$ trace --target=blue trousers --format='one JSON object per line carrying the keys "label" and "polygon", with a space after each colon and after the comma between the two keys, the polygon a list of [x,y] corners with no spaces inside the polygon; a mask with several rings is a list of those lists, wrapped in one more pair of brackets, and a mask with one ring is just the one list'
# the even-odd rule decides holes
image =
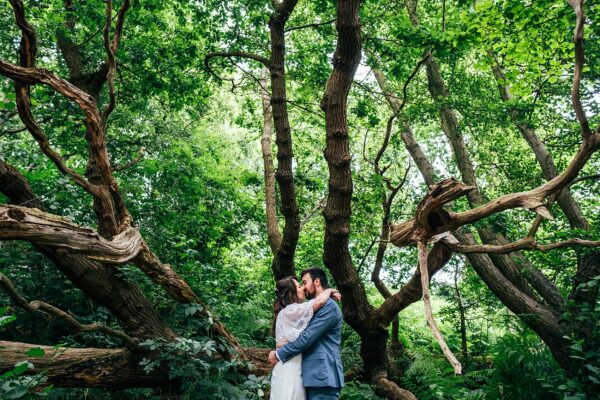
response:
{"label": "blue trousers", "polygon": [[306,387],[307,400],[338,400],[340,393],[340,388],[328,387]]}

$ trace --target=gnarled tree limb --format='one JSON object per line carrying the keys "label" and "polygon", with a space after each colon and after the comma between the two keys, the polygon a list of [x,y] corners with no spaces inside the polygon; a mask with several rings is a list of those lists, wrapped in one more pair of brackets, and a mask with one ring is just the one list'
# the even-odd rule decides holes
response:
{"label": "gnarled tree limb", "polygon": [[142,250],[144,242],[137,229],[131,228],[108,240],[99,235],[95,230],[79,226],[62,217],[35,209],[11,205],[0,205],[0,240],[25,240],[38,245],[68,249],[87,256],[94,260],[116,264],[120,264],[130,261]]}
{"label": "gnarled tree limb", "polygon": [[0,284],[3,289],[16,305],[25,310],[31,312],[40,312],[47,315],[59,318],[64,321],[75,330],[80,332],[99,331],[122,340],[129,348],[136,348],[138,341],[121,331],[109,327],[103,324],[98,323],[86,324],[82,324],[68,313],[50,304],[40,301],[35,301],[27,302],[23,296],[19,294],[11,280],[7,278],[4,274],[0,274]]}

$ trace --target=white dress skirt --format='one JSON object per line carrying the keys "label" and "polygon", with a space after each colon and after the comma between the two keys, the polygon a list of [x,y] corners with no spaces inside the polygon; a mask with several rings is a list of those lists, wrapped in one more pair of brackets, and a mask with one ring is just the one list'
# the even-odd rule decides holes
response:
{"label": "white dress skirt", "polygon": [[277,363],[272,372],[271,383],[271,400],[305,400],[306,398],[305,390],[302,379],[302,354],[296,356],[284,363],[280,362]]}
{"label": "white dress skirt", "polygon": [[[302,355],[300,354],[283,363],[278,361],[272,372],[271,381],[271,400],[306,400],[306,394],[302,379]],[[314,299],[304,303],[297,303],[291,304],[281,310],[277,317],[276,324],[275,334],[278,347],[297,339],[307,326],[313,315],[313,310],[312,306]]]}

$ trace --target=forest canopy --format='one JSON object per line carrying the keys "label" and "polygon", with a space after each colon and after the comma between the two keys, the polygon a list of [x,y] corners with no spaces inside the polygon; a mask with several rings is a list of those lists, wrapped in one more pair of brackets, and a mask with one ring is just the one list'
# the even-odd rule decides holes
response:
{"label": "forest canopy", "polygon": [[341,399],[592,399],[600,397],[600,157],[600,2],[578,0],[282,1],[9,0],[0,7],[0,373],[0,398],[119,398],[268,399],[271,368],[266,357],[275,346],[272,328],[275,281],[311,267],[322,267],[342,296],[343,325],[341,350],[346,383]]}

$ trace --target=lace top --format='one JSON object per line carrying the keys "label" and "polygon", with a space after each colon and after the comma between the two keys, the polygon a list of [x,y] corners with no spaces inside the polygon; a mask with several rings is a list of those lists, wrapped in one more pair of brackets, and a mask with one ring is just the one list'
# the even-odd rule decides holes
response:
{"label": "lace top", "polygon": [[279,347],[289,342],[292,342],[297,339],[307,326],[313,315],[313,304],[314,300],[303,303],[294,303],[287,306],[279,312],[276,322],[276,326],[275,333],[277,346]]}

